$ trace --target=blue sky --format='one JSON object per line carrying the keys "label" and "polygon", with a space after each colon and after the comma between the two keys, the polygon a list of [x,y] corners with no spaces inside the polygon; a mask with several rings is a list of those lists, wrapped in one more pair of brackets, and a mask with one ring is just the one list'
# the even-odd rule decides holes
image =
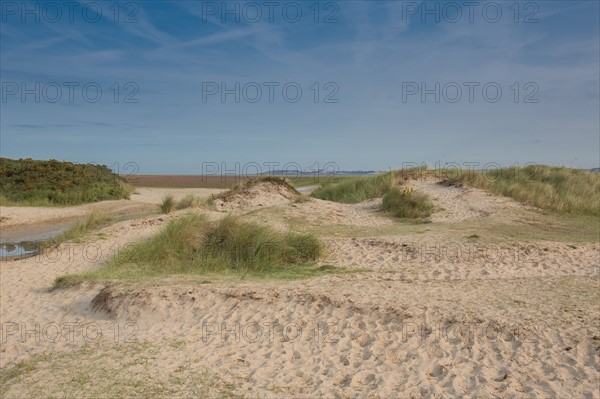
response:
{"label": "blue sky", "polygon": [[[513,1],[480,2],[470,10],[466,2],[343,1],[257,2],[145,1],[119,2],[81,2],[71,10],[61,2],[2,2],[0,30],[0,78],[2,85],[0,153],[3,157],[65,160],[123,165],[131,161],[139,166],[139,173],[201,173],[210,161],[235,170],[235,164],[276,162],[282,166],[293,162],[306,170],[333,162],[341,169],[386,170],[409,162],[504,164],[540,163],[588,168],[600,166],[599,1],[521,1],[516,8]],[[98,87],[103,93],[93,102]],[[222,87],[231,91],[221,98]],[[422,98],[422,88],[431,91]]]}

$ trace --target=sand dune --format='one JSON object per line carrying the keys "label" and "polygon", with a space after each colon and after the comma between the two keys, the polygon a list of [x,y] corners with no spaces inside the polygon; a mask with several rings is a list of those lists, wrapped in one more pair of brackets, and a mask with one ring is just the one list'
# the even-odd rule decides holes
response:
{"label": "sand dune", "polygon": [[[533,212],[512,201],[476,190],[442,186],[429,181],[411,182],[411,186],[432,196],[437,207],[428,232],[409,225],[402,234],[385,234],[387,230],[404,226],[376,210],[377,200],[351,206],[323,201],[269,203],[258,195],[252,201],[265,201],[262,213],[242,202],[235,210],[283,229],[296,219],[316,228],[331,226],[383,232],[376,236],[325,236],[329,254],[322,262],[362,272],[326,276],[302,281],[187,281],[175,278],[157,283],[117,283],[106,286],[88,284],[65,290],[47,291],[57,276],[96,269],[124,245],[149,237],[184,211],[117,222],[80,243],[66,243],[46,255],[0,264],[2,333],[1,366],[5,371],[17,363],[45,353],[51,354],[29,373],[7,384],[5,397],[26,397],[38,392],[50,396],[70,392],[74,397],[110,392],[109,383],[130,387],[127,396],[143,396],[150,393],[172,396],[312,397],[600,397],[600,337],[598,313],[600,264],[598,243],[578,244],[537,240],[469,239],[453,230],[436,227],[483,219],[508,221],[519,219],[517,212]],[[90,370],[99,375],[107,367],[121,371],[108,382],[101,378],[75,385],[65,370]],[[43,210],[16,207],[13,214],[34,223]],[[155,203],[165,192],[146,188],[135,201]],[[190,212],[207,212],[215,219],[226,213],[197,209]],[[130,382],[138,378],[146,390]],[[120,202],[95,206],[122,206]]]}
{"label": "sand dune", "polygon": [[270,207],[280,205],[286,205],[292,203],[297,197],[297,193],[291,188],[284,185],[276,184],[269,182],[260,182],[242,190],[238,193],[234,193],[226,197],[214,199],[214,204],[217,209],[225,211],[246,211],[264,207]]}

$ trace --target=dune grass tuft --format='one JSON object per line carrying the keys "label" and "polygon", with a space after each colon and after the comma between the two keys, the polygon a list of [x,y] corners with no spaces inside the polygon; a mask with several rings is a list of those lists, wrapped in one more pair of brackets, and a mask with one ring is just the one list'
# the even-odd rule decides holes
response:
{"label": "dune grass tuft", "polygon": [[433,204],[427,195],[394,187],[387,192],[383,197],[381,209],[391,214],[396,217],[403,218],[422,218],[430,216],[434,208]]}
{"label": "dune grass tuft", "polygon": [[175,208],[176,203],[173,196],[172,195],[168,195],[163,198],[162,204],[161,202],[160,207],[160,209],[162,213],[167,214],[173,211]]}
{"label": "dune grass tuft", "polygon": [[323,244],[313,234],[281,233],[266,226],[244,221],[232,216],[228,216],[216,222],[211,222],[204,215],[190,214],[170,222],[161,232],[145,241],[133,245],[121,251],[115,258],[102,268],[83,275],[64,276],[55,281],[55,288],[65,287],[87,280],[127,280],[179,275],[198,275],[215,273],[226,275],[254,275],[259,277],[292,278],[309,275],[313,272],[321,274],[332,270],[314,267],[323,250]]}
{"label": "dune grass tuft", "polygon": [[198,205],[202,204],[202,200],[198,197],[190,194],[186,196],[179,201],[177,203],[175,207],[178,210],[185,209],[198,206]]}
{"label": "dune grass tuft", "polygon": [[164,197],[162,202],[159,206],[161,212],[165,214],[170,213],[175,210],[180,210],[198,206],[204,203],[202,199],[196,196],[189,194],[177,202],[172,195],[168,195]]}

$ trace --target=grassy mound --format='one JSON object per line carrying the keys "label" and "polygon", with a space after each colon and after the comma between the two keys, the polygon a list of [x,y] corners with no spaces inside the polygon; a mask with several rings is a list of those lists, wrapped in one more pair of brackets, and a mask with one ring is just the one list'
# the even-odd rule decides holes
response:
{"label": "grassy mound", "polygon": [[359,177],[349,178],[333,183],[327,183],[312,192],[311,196],[315,198],[337,202],[346,203],[358,203],[369,199],[381,197],[389,191],[391,182],[389,173],[365,177]]}
{"label": "grassy mound", "polygon": [[102,165],[78,164],[53,160],[45,161],[38,161],[30,159],[24,159],[14,160],[6,158],[0,158],[0,187],[2,194],[0,198],[0,205],[30,205],[37,206],[60,205],[72,205],[98,201],[128,198],[132,189],[124,181],[107,167]]}
{"label": "grassy mound", "polygon": [[396,217],[403,218],[421,218],[430,216],[434,208],[433,204],[427,195],[413,192],[407,192],[395,187],[387,192],[383,197],[381,209],[391,214]]}
{"label": "grassy mound", "polygon": [[457,181],[470,186],[480,188],[490,192],[512,198],[524,204],[534,206],[546,210],[555,211],[561,213],[600,216],[600,175],[588,171],[562,167],[555,167],[539,165],[522,168],[511,167],[486,172],[466,173],[461,173],[457,176],[450,175],[451,180]]}
{"label": "grassy mound", "polygon": [[315,268],[315,262],[322,253],[323,246],[319,240],[311,234],[279,233],[266,226],[242,221],[236,217],[228,216],[217,222],[209,222],[206,217],[196,214],[190,214],[168,224],[164,230],[147,240],[133,245],[123,250],[110,262],[102,268],[84,275],[74,275],[58,278],[55,283],[55,289],[86,280],[125,280],[177,275],[199,275],[211,273],[241,275],[247,274],[268,277],[294,278],[328,271],[327,267]]}

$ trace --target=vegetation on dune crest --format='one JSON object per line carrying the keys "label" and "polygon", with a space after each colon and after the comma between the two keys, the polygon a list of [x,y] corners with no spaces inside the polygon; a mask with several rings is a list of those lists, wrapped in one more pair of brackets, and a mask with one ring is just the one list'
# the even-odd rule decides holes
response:
{"label": "vegetation on dune crest", "polygon": [[[389,208],[391,203],[400,204],[398,193],[391,191],[394,185],[414,179],[433,178],[444,179],[450,183],[460,183],[512,198],[519,202],[546,210],[567,214],[600,216],[600,174],[578,169],[540,165],[532,165],[524,168],[514,167],[504,168],[487,171],[463,171],[455,169],[442,169],[430,170],[425,166],[410,169],[396,170],[389,173],[373,176],[348,179],[337,183],[325,184],[310,195],[325,200],[347,203],[357,203],[368,199],[387,196],[385,208]],[[424,198],[417,196],[410,200],[425,203]],[[416,204],[410,205],[406,204],[407,208]]]}
{"label": "vegetation on dune crest", "polygon": [[365,177],[357,177],[349,178],[336,182],[326,183],[311,193],[312,197],[320,199],[344,203],[358,203],[369,199],[381,197],[389,191],[390,187],[390,173],[376,175]]}
{"label": "vegetation on dune crest", "polygon": [[313,192],[311,196],[321,199],[344,203],[358,203],[369,199],[383,197],[381,209],[399,218],[420,218],[429,216],[435,208],[427,195],[413,192],[404,188],[398,188],[396,184],[407,180],[424,171],[425,167],[420,167],[401,171],[393,171],[388,173],[371,176],[346,179],[336,183],[326,184]]}
{"label": "vegetation on dune crest", "polygon": [[276,185],[278,185],[297,195],[302,195],[287,178],[278,176],[262,176],[260,177],[256,177],[241,181],[233,185],[230,190],[211,196],[209,203],[211,203],[217,199],[226,200],[235,195],[241,194],[246,192],[259,183],[263,183],[267,182]]}
{"label": "vegetation on dune crest", "polygon": [[546,210],[555,211],[561,213],[600,216],[600,174],[587,171],[563,167],[554,167],[542,165],[533,165],[522,168],[513,167],[493,170],[486,172],[454,173],[448,173],[450,180],[512,198],[524,204],[534,206]]}
{"label": "vegetation on dune crest", "polygon": [[132,189],[122,178],[115,174],[107,166],[88,164],[78,164],[53,160],[43,161],[28,159],[13,160],[6,158],[0,158],[0,187],[2,194],[0,198],[0,205],[24,205],[39,206],[62,205],[73,205],[90,202],[128,198]]}
{"label": "vegetation on dune crest", "polygon": [[267,182],[284,187],[297,194],[300,194],[288,178],[284,177],[276,176],[262,176],[260,177],[256,177],[245,180],[236,184],[231,188],[230,192],[243,192],[256,185],[257,184]]}
{"label": "vegetation on dune crest", "polygon": [[168,224],[161,232],[147,240],[133,245],[123,250],[110,262],[102,268],[84,275],[74,275],[62,277],[56,280],[55,289],[86,280],[138,279],[177,275],[199,275],[213,273],[229,275],[251,275],[266,277],[297,278],[329,272],[331,267],[316,267],[315,263],[323,251],[323,244],[313,234],[281,233],[266,226],[244,221],[232,216],[228,216],[216,222],[211,222],[204,215],[190,214]]}
{"label": "vegetation on dune crest", "polygon": [[312,197],[320,199],[343,203],[359,203],[369,199],[378,198],[382,197],[390,191],[390,189],[398,184],[419,176],[426,172],[426,165],[402,170],[396,170],[385,173],[362,177],[352,177],[329,181],[323,184],[311,193]]}

